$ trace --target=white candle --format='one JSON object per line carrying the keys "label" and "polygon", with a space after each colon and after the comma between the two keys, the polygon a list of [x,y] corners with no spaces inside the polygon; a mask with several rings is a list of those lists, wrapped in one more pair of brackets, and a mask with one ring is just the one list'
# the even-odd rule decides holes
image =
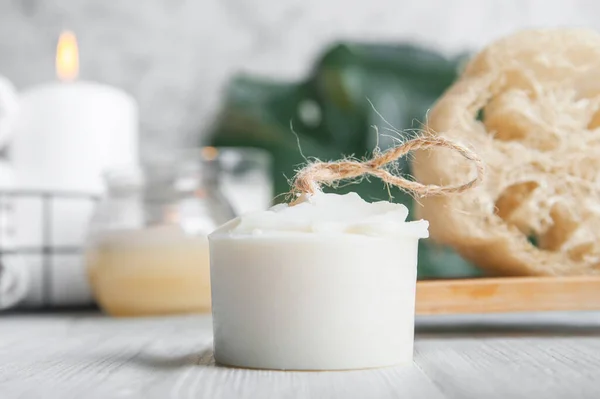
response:
{"label": "white candle", "polygon": [[[74,35],[67,33],[62,35],[57,51],[57,73],[63,81],[50,83],[32,88],[22,93],[14,126],[15,130],[9,156],[15,172],[15,185],[17,189],[78,192],[99,195],[103,190],[102,173],[108,166],[136,164],[138,160],[138,108],[134,99],[121,90],[104,84],[74,80],[78,72],[77,48]],[[51,303],[74,304],[90,301],[91,297],[80,257],[57,255],[52,261],[50,278],[45,282],[35,280],[40,279],[41,257],[31,263],[34,282],[31,303],[36,304],[41,301],[41,286],[50,282],[53,286]],[[74,200],[69,201],[59,198],[51,206],[53,221],[51,246],[82,246],[93,204]],[[40,218],[41,202],[18,199],[15,204],[16,245],[41,247],[41,235],[43,228]]]}
{"label": "white candle", "polygon": [[410,362],[413,356],[414,312],[418,239],[428,236],[427,221],[405,222],[408,212],[405,206],[388,202],[368,203],[353,193],[348,195],[318,194],[295,206],[277,205],[270,210],[241,217],[228,223],[209,236],[215,357],[220,364],[253,368],[307,370],[359,369],[394,365]]}
{"label": "white candle", "polygon": [[135,100],[120,89],[99,83],[75,81],[79,71],[78,47],[75,37],[71,32],[63,32],[57,45],[56,71],[61,81],[32,88],[21,94],[15,137],[11,151],[11,158],[17,171],[17,181],[20,187],[47,190],[73,190],[96,193],[102,190],[101,172],[106,168],[113,165],[137,163],[138,154],[138,112]]}
{"label": "white candle", "polygon": [[47,190],[74,190],[95,193],[99,193],[103,187],[101,176],[103,169],[113,165],[136,164],[138,156],[138,115],[136,103],[133,98],[121,90],[102,84],[90,82],[73,82],[63,83],[57,82],[36,87],[24,92],[21,97],[17,129],[11,151],[11,160],[17,172],[16,180],[20,187]]}

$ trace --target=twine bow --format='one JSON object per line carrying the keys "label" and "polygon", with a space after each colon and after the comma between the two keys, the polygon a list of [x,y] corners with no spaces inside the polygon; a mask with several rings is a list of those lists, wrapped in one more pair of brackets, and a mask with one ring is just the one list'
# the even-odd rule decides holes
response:
{"label": "twine bow", "polygon": [[[456,142],[440,137],[419,137],[387,150],[366,161],[359,161],[345,160],[334,162],[315,162],[309,164],[298,172],[294,179],[293,190],[296,194],[314,194],[321,191],[321,184],[330,185],[336,181],[355,178],[365,175],[375,176],[387,183],[411,192],[420,197],[461,193],[477,185],[482,181],[484,174],[484,166],[482,160],[470,149]],[[432,184],[424,184],[391,174],[384,166],[404,156],[411,151],[428,149],[434,147],[440,147],[454,150],[468,160],[474,163],[477,173],[475,178],[465,184],[450,186],[443,186]]]}

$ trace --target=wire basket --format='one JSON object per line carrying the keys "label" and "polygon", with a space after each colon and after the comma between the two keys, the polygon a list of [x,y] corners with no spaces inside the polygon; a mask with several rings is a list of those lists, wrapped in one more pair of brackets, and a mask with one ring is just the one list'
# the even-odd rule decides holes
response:
{"label": "wire basket", "polygon": [[83,246],[90,217],[100,197],[97,194],[69,191],[17,190],[0,191],[0,308],[18,306],[38,308],[57,306],[80,306],[91,305],[93,301],[85,272],[83,253]]}

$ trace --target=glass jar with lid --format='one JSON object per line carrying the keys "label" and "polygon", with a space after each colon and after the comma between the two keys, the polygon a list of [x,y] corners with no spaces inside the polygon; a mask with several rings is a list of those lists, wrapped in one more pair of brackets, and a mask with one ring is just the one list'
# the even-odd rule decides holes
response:
{"label": "glass jar with lid", "polygon": [[207,235],[218,226],[235,216],[231,206],[219,189],[218,178],[217,149],[207,147],[142,167],[131,167],[112,170],[106,173],[107,193],[97,208],[91,222],[86,249],[86,261],[89,278],[97,303],[108,314],[116,316],[137,316],[200,312],[210,311],[210,293],[209,260]]}

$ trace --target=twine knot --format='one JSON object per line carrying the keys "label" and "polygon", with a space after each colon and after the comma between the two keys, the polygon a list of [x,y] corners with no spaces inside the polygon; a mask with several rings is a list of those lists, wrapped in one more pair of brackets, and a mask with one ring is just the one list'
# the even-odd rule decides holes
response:
{"label": "twine knot", "polygon": [[[410,192],[420,197],[460,193],[476,186],[482,181],[484,174],[484,168],[483,161],[470,149],[456,142],[440,137],[419,137],[375,155],[372,159],[364,161],[343,160],[334,162],[316,162],[308,164],[296,174],[293,185],[293,191],[297,194],[314,194],[321,191],[321,184],[330,185],[337,181],[351,179],[366,175],[376,176],[385,182]],[[428,149],[434,147],[440,147],[454,150],[475,165],[477,174],[475,178],[461,185],[449,186],[443,186],[432,184],[424,184],[392,174],[385,166],[399,159],[412,151]]]}

